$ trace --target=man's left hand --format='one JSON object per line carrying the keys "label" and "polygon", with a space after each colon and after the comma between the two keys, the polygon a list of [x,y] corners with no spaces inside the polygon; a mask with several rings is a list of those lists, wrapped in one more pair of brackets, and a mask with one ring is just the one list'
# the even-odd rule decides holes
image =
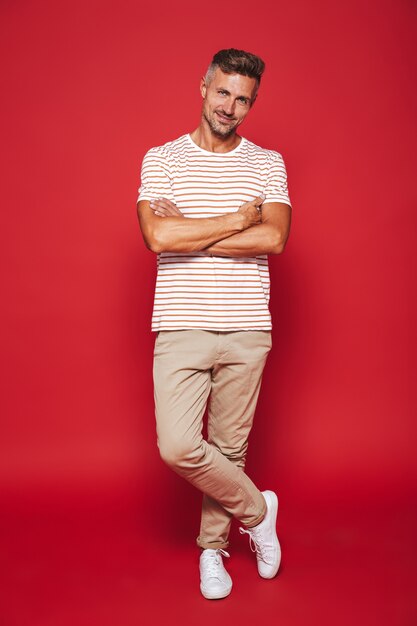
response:
{"label": "man's left hand", "polygon": [[156,216],[164,217],[169,216],[184,217],[183,213],[179,210],[175,204],[169,200],[165,198],[156,198],[150,202],[150,207]]}

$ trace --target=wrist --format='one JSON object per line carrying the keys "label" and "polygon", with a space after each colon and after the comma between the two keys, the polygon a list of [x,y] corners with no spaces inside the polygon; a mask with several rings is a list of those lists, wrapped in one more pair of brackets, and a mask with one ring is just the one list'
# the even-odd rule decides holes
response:
{"label": "wrist", "polygon": [[246,229],[249,225],[247,217],[242,213],[238,211],[230,215],[234,217],[234,219],[235,225],[238,231],[240,232]]}

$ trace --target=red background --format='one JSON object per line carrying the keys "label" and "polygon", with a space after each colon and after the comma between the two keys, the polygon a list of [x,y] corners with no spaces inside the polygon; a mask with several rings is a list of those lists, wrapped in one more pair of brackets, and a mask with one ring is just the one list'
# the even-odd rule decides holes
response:
{"label": "red background", "polygon": [[[150,612],[154,623],[163,623],[167,616],[189,623],[235,618],[247,625],[268,609],[287,626],[302,624],[417,624],[417,607],[411,595],[417,581],[415,532],[417,483],[416,364],[416,186],[416,5],[410,1],[350,2],[237,2],[206,4],[115,1],[32,2],[1,3],[2,111],[2,214],[1,401],[0,482],[5,562],[2,625],[115,624],[129,626]],[[261,489],[274,488],[280,499],[279,531],[283,548],[283,567],[275,581],[260,580],[249,549],[233,528],[230,568],[236,586],[227,601],[210,603],[199,596],[196,547],[201,495],[163,465],[156,448],[151,371],[154,335],[150,331],[156,258],[142,244],[135,208],[142,157],[148,149],[195,129],[200,119],[199,81],[216,50],[227,47],[244,48],[263,57],[267,67],[256,104],[239,130],[246,138],[284,154],[293,209],[292,231],[283,256],[270,257],[274,346],[267,364],[248,455],[247,471]]]}

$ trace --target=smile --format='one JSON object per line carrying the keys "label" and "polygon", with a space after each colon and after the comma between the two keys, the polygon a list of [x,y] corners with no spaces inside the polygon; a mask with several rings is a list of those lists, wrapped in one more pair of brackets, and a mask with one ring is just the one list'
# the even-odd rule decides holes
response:
{"label": "smile", "polygon": [[220,113],[216,112],[217,115],[222,122],[226,122],[229,123],[234,121],[233,119],[222,116]]}

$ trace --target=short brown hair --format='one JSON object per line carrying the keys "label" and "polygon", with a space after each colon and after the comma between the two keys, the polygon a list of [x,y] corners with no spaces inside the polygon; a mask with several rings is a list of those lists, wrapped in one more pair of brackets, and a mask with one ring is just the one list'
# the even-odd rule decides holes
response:
{"label": "short brown hair", "polygon": [[231,48],[218,51],[214,56],[207,70],[206,77],[207,83],[211,82],[212,76],[218,66],[224,73],[231,74],[235,73],[250,77],[255,78],[257,82],[257,86],[259,86],[262,75],[265,69],[265,63],[260,57],[245,51]]}

